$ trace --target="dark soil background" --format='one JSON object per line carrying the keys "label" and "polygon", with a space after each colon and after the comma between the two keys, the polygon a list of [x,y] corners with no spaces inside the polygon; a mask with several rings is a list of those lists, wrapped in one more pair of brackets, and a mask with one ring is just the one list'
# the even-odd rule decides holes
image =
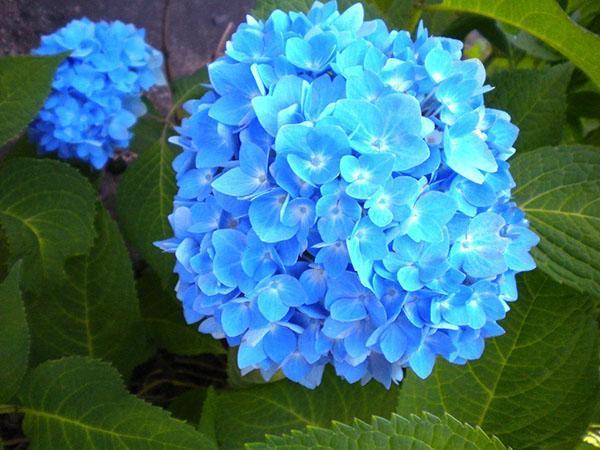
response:
{"label": "dark soil background", "polygon": [[148,43],[159,49],[164,48],[162,40],[163,34],[167,38],[165,44],[169,54],[170,71],[174,78],[192,73],[211,59],[224,33],[229,34],[253,7],[256,0],[0,0],[0,55],[29,53],[31,49],[37,47],[42,35],[51,33],[75,18],[87,17],[92,20],[121,20],[146,29]]}

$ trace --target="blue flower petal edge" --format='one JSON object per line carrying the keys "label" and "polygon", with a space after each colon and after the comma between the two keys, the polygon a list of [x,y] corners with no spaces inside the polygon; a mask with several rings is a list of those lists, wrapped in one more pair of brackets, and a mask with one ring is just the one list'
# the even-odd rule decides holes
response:
{"label": "blue flower petal edge", "polygon": [[258,369],[267,380],[277,371],[311,389],[318,385],[327,364],[350,383],[375,379],[387,387],[403,379],[404,368],[410,367],[419,377],[428,377],[438,356],[458,365],[482,356],[485,338],[504,333],[497,322],[505,317],[517,295],[515,274],[536,267],[528,251],[539,242],[522,213],[511,200],[512,180],[508,164],[518,132],[505,112],[484,107],[485,69],[478,59],[462,60],[462,42],[430,35],[421,23],[413,40],[407,31],[389,31],[382,20],[364,21],[362,5],[356,4],[340,14],[335,3],[315,3],[308,13],[274,11],[264,23],[249,16],[227,44],[226,55],[208,66],[213,90],[184,106],[189,114],[172,140],[183,149],[173,163],[179,188],[169,220],[175,236],[156,245],[176,255],[177,293],[188,323],[197,323],[199,330],[239,347],[237,363],[243,374]]}
{"label": "blue flower petal edge", "polygon": [[51,55],[69,51],[69,55],[58,67],[52,85],[52,90],[42,109],[29,128],[29,136],[41,153],[57,153],[60,158],[73,158],[83,160],[97,169],[104,167],[117,148],[127,148],[132,137],[131,127],[135,124],[138,118],[146,113],[146,107],[141,99],[141,94],[155,85],[165,85],[165,80],[162,71],[163,54],[145,43],[145,30],[120,22],[93,22],[85,18],[74,20],[53,34],[42,37],[41,46],[31,53],[38,55]]}

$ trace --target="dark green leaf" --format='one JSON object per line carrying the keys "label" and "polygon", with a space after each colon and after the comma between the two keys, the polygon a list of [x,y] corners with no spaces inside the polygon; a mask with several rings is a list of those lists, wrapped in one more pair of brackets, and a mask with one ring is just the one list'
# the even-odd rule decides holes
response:
{"label": "dark green leaf", "polygon": [[204,402],[207,396],[207,388],[197,388],[188,391],[175,398],[169,405],[168,410],[177,418],[188,422],[191,424],[199,424]]}
{"label": "dark green leaf", "polygon": [[482,430],[460,422],[447,414],[441,418],[425,413],[421,417],[414,415],[405,418],[393,413],[390,420],[374,416],[370,424],[355,419],[352,425],[334,423],[332,429],[310,427],[302,431],[294,431],[290,434],[282,436],[268,436],[265,443],[246,444],[247,449],[283,450],[325,448],[339,450],[358,448],[362,450],[399,449],[429,450],[434,449],[463,449],[498,450],[507,448],[497,438],[489,436]]}
{"label": "dark green leaf", "polygon": [[0,170],[0,224],[4,229],[13,259],[23,257],[23,287],[29,289],[39,288],[41,282],[48,279],[57,282],[65,279],[64,264],[66,259],[72,256],[85,254],[93,244],[94,234],[94,208],[95,194],[89,182],[74,169],[63,163],[55,161],[18,158],[6,162]]}
{"label": "dark green leaf", "polygon": [[207,67],[203,67],[203,68],[189,75],[179,78],[173,82],[172,87],[171,85],[174,103],[182,104],[186,101],[195,98],[200,98],[202,94],[207,90],[203,85],[209,83],[208,71]]}
{"label": "dark green leaf", "polygon": [[414,29],[419,15],[414,15],[419,12],[413,5],[416,3],[412,0],[370,0],[370,3],[377,7],[381,14],[381,18],[385,20],[385,21],[389,28],[404,29],[411,31]]}
{"label": "dark green leaf", "polygon": [[119,221],[126,239],[131,242],[160,277],[164,286],[171,286],[172,272],[174,264],[174,258],[155,247],[154,242],[169,237],[172,233],[167,217],[171,213],[173,205],[173,199],[176,192],[175,175],[171,165],[175,155],[175,150],[167,141],[167,130],[165,129],[160,139],[150,147],[142,151],[140,156],[127,170],[121,180],[118,190],[118,202],[117,206]]}
{"label": "dark green leaf", "polygon": [[555,0],[529,0],[511,1],[507,0],[491,1],[469,0],[445,0],[439,5],[430,7],[435,10],[464,12],[478,14],[492,18],[508,25],[522,29],[544,42],[565,56],[586,73],[595,84],[600,85],[600,37],[578,25],[563,11]]}
{"label": "dark green leaf", "polygon": [[446,412],[463,421],[481,427],[515,448],[536,448],[550,446],[557,448],[569,448],[576,443],[589,421],[598,394],[598,355],[597,336],[592,300],[554,282],[537,270],[520,279],[520,297],[502,324],[506,331],[506,335],[488,340],[483,358],[469,363],[464,367],[438,360],[432,376],[423,381],[411,374],[402,385],[398,413],[404,415],[425,410],[439,415]]}
{"label": "dark green leaf", "polygon": [[504,110],[511,115],[513,123],[519,127],[520,131],[515,147],[520,153],[534,149],[544,145],[554,145],[560,143],[566,108],[566,91],[572,71],[572,66],[565,64],[542,70],[517,70],[503,71],[494,75],[489,82],[496,88],[486,96],[486,102],[488,106]]}
{"label": "dark green leaf", "polygon": [[164,118],[162,118],[154,108],[151,103],[148,102],[148,113],[139,119],[133,129],[133,138],[128,148],[139,155],[152,146],[155,142],[159,140],[161,136],[162,128],[164,125]]}
{"label": "dark green leaf", "polygon": [[148,355],[144,327],[139,308],[131,265],[126,248],[117,227],[104,208],[99,207],[96,222],[97,238],[88,255],[72,258],[66,263],[67,282],[59,285],[48,285],[42,292],[29,296],[27,307],[33,338],[32,361],[39,362],[68,355],[84,355],[100,358],[113,363],[122,373],[127,374]]}
{"label": "dark green leaf", "polygon": [[16,393],[26,372],[28,365],[30,346],[30,337],[25,310],[19,285],[21,263],[17,263],[11,270],[6,279],[0,283],[0,360],[2,364],[2,370],[0,370],[0,403],[9,401]]}
{"label": "dark green leaf", "polygon": [[44,363],[33,371],[26,379],[20,397],[21,404],[25,414],[23,428],[30,441],[30,450],[63,449],[163,449],[167,450],[182,449],[216,449],[215,444],[191,426],[170,417],[167,411],[155,407],[128,393],[118,372],[107,363],[85,357],[76,356]]}
{"label": "dark green leaf", "polygon": [[584,117],[600,119],[600,93],[592,91],[580,91],[578,92],[570,93],[568,96],[568,114],[577,117]]}
{"label": "dark green leaf", "polygon": [[55,71],[66,55],[62,54],[51,56],[6,56],[0,58],[0,146],[10,139],[14,137],[31,121],[42,106],[51,89],[51,84]]}
{"label": "dark green leaf", "polygon": [[351,385],[336,376],[330,371],[326,371],[321,385],[314,390],[310,390],[290,381],[286,380],[265,384],[251,388],[220,392],[218,399],[216,421],[217,438],[223,449],[234,449],[242,447],[245,442],[261,440],[265,434],[280,434],[309,425],[328,427],[332,420],[348,422],[355,418],[367,420],[373,415],[389,416],[396,406],[397,392],[395,387],[388,391],[378,383],[372,382],[365,386]]}
{"label": "dark green leaf", "polygon": [[165,291],[162,287],[159,279],[153,273],[147,272],[138,280],[138,289],[142,314],[147,327],[147,331],[157,346],[179,355],[191,355],[205,353],[224,354],[225,350],[222,343],[209,335],[201,333],[197,330],[197,325],[186,325],[183,314],[181,304],[175,297],[172,289]]}
{"label": "dark green leaf", "polygon": [[216,419],[218,403],[218,395],[215,390],[211,385],[207,390],[206,394],[206,398],[203,403],[200,421],[198,428],[201,432],[217,443],[216,426]]}
{"label": "dark green leaf", "polygon": [[596,295],[600,289],[600,152],[592,147],[575,145],[571,146],[545,147],[516,157],[512,162],[512,173],[518,186],[513,192],[518,205],[523,209],[531,223],[531,228],[541,237],[541,242],[533,253],[539,267],[558,281],[566,283],[579,290],[583,290]]}
{"label": "dark green leaf", "polygon": [[252,14],[255,18],[266,20],[275,9],[279,9],[286,12],[292,11],[307,12],[313,3],[311,0],[257,0],[254,10],[253,9]]}

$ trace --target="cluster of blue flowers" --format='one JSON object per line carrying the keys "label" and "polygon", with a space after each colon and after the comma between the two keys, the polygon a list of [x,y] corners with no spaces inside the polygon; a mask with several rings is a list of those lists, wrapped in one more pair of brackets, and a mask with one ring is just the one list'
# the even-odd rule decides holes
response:
{"label": "cluster of blue flowers", "polygon": [[209,66],[212,91],[184,106],[189,113],[172,141],[184,149],[173,162],[179,188],[169,220],[175,236],[157,244],[166,251],[176,253],[177,292],[188,322],[199,323],[199,329],[238,347],[238,364],[243,373],[258,369],[267,380],[279,369],[290,379],[312,388],[319,384],[325,365],[329,364],[350,383],[375,379],[387,386],[402,379],[405,366],[421,377],[430,375],[437,355],[458,364],[481,357],[485,338],[504,332],[498,324],[517,297],[515,274],[536,267],[528,251],[539,241],[511,199],[512,180],[508,163],[518,131],[505,112],[483,107],[485,69],[479,60],[461,60],[461,41],[432,36],[420,25],[414,41],[407,31],[389,31],[382,20],[365,21],[360,3],[340,13],[335,2],[315,3],[308,13],[274,11],[265,23],[249,17],[227,44],[226,55]]}
{"label": "cluster of blue flowers", "polygon": [[141,99],[141,93],[155,85],[165,84],[162,68],[162,54],[145,43],[145,31],[119,21],[108,23],[103,21],[95,23],[85,19],[75,20],[53,34],[42,37],[41,46],[32,53],[38,55],[51,55],[66,52],[71,53],[60,65],[53,80],[51,93],[40,113],[28,130],[30,138],[43,153],[57,152],[60,158],[74,158],[84,160],[97,169],[102,169],[117,148],[126,148],[132,136],[130,129],[141,115],[145,114],[146,108]]}

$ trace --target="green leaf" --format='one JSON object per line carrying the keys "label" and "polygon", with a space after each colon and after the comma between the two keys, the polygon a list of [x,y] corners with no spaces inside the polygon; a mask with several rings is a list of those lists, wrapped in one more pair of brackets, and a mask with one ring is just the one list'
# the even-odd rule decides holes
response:
{"label": "green leaf", "polygon": [[218,403],[218,395],[213,386],[209,386],[206,392],[206,397],[203,403],[200,420],[198,427],[199,430],[214,441],[217,442],[216,427],[216,419]]}
{"label": "green leaf", "polygon": [[180,395],[170,402],[168,409],[176,418],[186,421],[192,424],[199,424],[204,402],[207,396],[207,388],[195,388],[197,389],[192,389]]}
{"label": "green leaf", "polygon": [[224,354],[225,350],[222,343],[209,335],[201,333],[197,330],[197,325],[187,325],[183,314],[181,304],[175,297],[172,289],[165,291],[162,287],[160,281],[153,273],[146,271],[138,281],[138,290],[140,298],[140,304],[147,331],[157,346],[165,349],[172,353],[183,355],[192,355],[205,353]]}
{"label": "green leaf", "polygon": [[568,114],[577,117],[584,117],[600,119],[600,93],[592,91],[580,91],[576,92],[570,93],[568,97]]}
{"label": "green leaf", "polygon": [[0,58],[0,146],[17,135],[31,121],[42,106],[51,89],[51,84],[55,71],[66,55],[60,54],[52,56],[6,56]]}
{"label": "green leaf", "polygon": [[173,95],[174,103],[178,104],[182,104],[186,101],[195,98],[199,98],[207,89],[202,85],[209,83],[208,68],[206,66],[189,75],[178,78],[173,83],[171,87]]}
{"label": "green leaf", "polygon": [[286,12],[292,11],[307,12],[313,3],[313,0],[257,0],[255,7],[252,12],[253,16],[259,19],[266,20],[275,9],[279,9]]}
{"label": "green leaf", "polygon": [[367,420],[373,415],[389,416],[396,404],[398,391],[395,387],[388,391],[378,383],[372,382],[365,386],[351,385],[334,375],[332,371],[326,371],[321,385],[313,391],[287,380],[264,384],[256,387],[237,390],[224,391],[219,394],[215,421],[218,441],[224,450],[241,448],[245,442],[261,440],[265,434],[280,434],[309,425],[328,427],[332,420],[348,422],[355,418]]}
{"label": "green leaf", "polygon": [[484,450],[498,450],[507,448],[497,438],[488,436],[481,428],[462,423],[447,414],[439,418],[425,412],[422,416],[410,415],[407,419],[393,413],[390,420],[374,416],[370,424],[357,420],[351,425],[334,423],[332,429],[310,427],[302,431],[295,431],[283,436],[266,436],[266,443],[253,443],[245,445],[247,449],[264,450],[304,449],[325,448],[338,450],[359,448],[364,450],[391,449],[409,449],[419,450],[442,449],[457,449],[464,448]]}
{"label": "green leaf", "polygon": [[164,119],[158,112],[150,101],[144,98],[148,111],[148,112],[138,120],[133,129],[133,137],[128,148],[133,152],[140,154],[150,147],[161,138],[162,128],[165,124]]}
{"label": "green leaf", "polygon": [[420,16],[420,11],[414,7],[415,3],[413,0],[370,0],[369,3],[376,7],[380,12],[380,18],[383,19],[390,28],[402,29],[411,31],[414,30]]}
{"label": "green leaf", "polygon": [[517,48],[536,58],[547,61],[554,62],[562,59],[561,55],[555,52],[542,42],[525,31],[499,23],[499,26],[508,41]]}
{"label": "green leaf", "polygon": [[2,370],[0,370],[0,403],[8,401],[15,395],[28,368],[30,345],[30,337],[25,310],[19,285],[21,263],[17,263],[11,270],[5,280],[0,283],[0,361],[2,361]]}
{"label": "green leaf", "polygon": [[44,280],[51,280],[57,283],[65,279],[64,264],[66,259],[72,256],[85,254],[92,247],[94,236],[95,194],[89,182],[74,169],[58,161],[17,158],[5,162],[0,169],[0,225],[4,230],[13,259],[23,258],[23,287],[27,289],[38,289]]}
{"label": "green leaf", "polygon": [[38,363],[50,359],[71,355],[82,355],[100,358],[113,363],[123,374],[127,374],[148,355],[144,326],[139,308],[131,264],[126,248],[116,225],[104,208],[99,207],[96,222],[97,236],[93,247],[87,255],[72,258],[66,263],[67,282],[59,285],[50,284],[41,292],[30,296],[26,305],[31,326],[33,339],[32,360]]}
{"label": "green leaf", "polygon": [[561,140],[567,102],[566,91],[572,72],[572,66],[568,64],[561,64],[545,70],[510,70],[498,72],[488,81],[496,88],[486,96],[486,105],[507,111],[511,116],[513,123],[519,127],[520,131],[515,147],[519,154],[546,145],[557,145]]}
{"label": "green leaf", "polygon": [[404,415],[425,410],[438,415],[446,412],[463,421],[479,426],[514,448],[536,448],[550,446],[557,448],[569,448],[576,443],[589,422],[598,393],[598,353],[597,330],[594,321],[592,300],[552,281],[539,271],[526,274],[519,280],[520,297],[502,324],[506,331],[505,335],[487,341],[485,351],[481,359],[460,367],[438,359],[432,375],[424,381],[410,374],[404,382],[399,401],[398,413]]}
{"label": "green leaf", "polygon": [[428,7],[432,10],[455,11],[478,14],[489,17],[504,23],[524,30],[541,40],[559,52],[571,61],[588,75],[590,79],[600,86],[600,37],[580,26],[570,19],[555,0],[521,0],[517,2],[512,0],[483,1],[477,0],[444,0],[442,4]]}
{"label": "green leaf", "polygon": [[533,230],[540,236],[541,242],[533,253],[539,268],[545,271],[557,281],[566,283],[575,288],[594,294],[600,293],[600,202],[598,194],[600,190],[600,152],[592,147],[574,145],[572,146],[544,147],[516,157],[512,162],[511,169],[517,186],[513,193],[517,203],[525,212]]}
{"label": "green leaf", "polygon": [[23,425],[24,432],[30,439],[30,450],[45,449],[166,449],[216,449],[214,443],[192,427],[176,419],[171,418],[167,411],[151,405],[128,393],[118,372],[107,363],[87,357],[76,356],[44,363],[33,371],[26,379],[20,396],[21,408],[25,413]]}
{"label": "green leaf", "polygon": [[[199,97],[205,88],[198,84],[204,80],[204,70],[176,81],[173,88],[173,106],[164,120],[153,117],[144,121],[137,133],[147,136],[157,136],[156,140],[150,145],[147,138],[138,137],[135,142],[136,146],[134,149],[140,156],[126,171],[119,185],[117,196],[117,208],[120,225],[126,238],[140,252],[142,256],[159,276],[164,287],[172,287],[174,260],[172,256],[163,252],[154,246],[154,242],[165,239],[173,234],[167,218],[173,208],[173,199],[177,190],[174,172],[171,165],[176,153],[175,147],[168,143],[172,123],[184,102],[190,99]],[[148,148],[142,147],[148,144]]]}
{"label": "green leaf", "polygon": [[169,237],[172,233],[167,217],[172,212],[174,196],[176,192],[175,175],[171,165],[175,155],[175,149],[166,141],[168,132],[165,130],[160,139],[149,148],[143,151],[137,160],[129,166],[122,178],[118,188],[117,207],[119,222],[126,238],[140,252],[142,256],[161,278],[165,287],[171,285],[172,273],[174,262],[172,255],[164,253],[154,246],[154,242]]}

